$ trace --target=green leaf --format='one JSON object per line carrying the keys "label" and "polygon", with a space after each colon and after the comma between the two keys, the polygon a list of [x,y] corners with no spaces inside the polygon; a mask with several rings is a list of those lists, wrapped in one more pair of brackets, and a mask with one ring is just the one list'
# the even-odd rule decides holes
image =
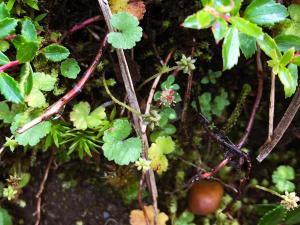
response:
{"label": "green leaf", "polygon": [[12,221],[12,217],[9,214],[6,209],[0,207],[0,225],[13,225]]}
{"label": "green leaf", "polygon": [[0,40],[0,51],[4,52],[8,50],[10,46],[9,43],[9,42],[2,40]]}
{"label": "green leaf", "polygon": [[260,220],[258,225],[277,225],[282,223],[280,222],[283,222],[286,215],[287,211],[283,206],[280,205],[275,208],[276,209],[271,210],[264,215]]}
{"label": "green leaf", "polygon": [[294,64],[300,67],[300,55],[299,55],[293,58],[293,64]]}
{"label": "green leaf", "polygon": [[24,0],[25,3],[32,8],[36,10],[39,10],[38,4],[38,0]]}
{"label": "green leaf", "polygon": [[73,124],[77,129],[84,130],[88,128],[95,128],[103,124],[103,122],[106,118],[105,108],[103,107],[99,107],[95,109],[91,114],[90,112],[91,108],[88,102],[80,102],[73,107],[73,109],[70,114],[70,119],[73,123]]}
{"label": "green leaf", "polygon": [[289,181],[295,179],[295,172],[293,168],[294,167],[282,165],[278,167],[277,168],[273,173],[272,176],[272,180],[273,182],[276,186],[279,191],[282,192],[288,191],[289,192],[294,191],[295,187],[295,185]]}
{"label": "green leaf", "polygon": [[33,71],[31,67],[30,63],[26,63],[22,65],[20,75],[20,83],[19,81],[20,90],[23,96],[26,95],[27,95],[31,92],[33,85]]}
{"label": "green leaf", "polygon": [[108,35],[108,41],[114,48],[129,49],[133,48],[136,44],[136,42],[140,41],[142,36],[142,29],[139,25],[139,22],[137,18],[129,14],[124,12],[119,12],[121,13],[114,14],[111,19],[111,22],[112,26],[118,30],[118,32],[110,32]]}
{"label": "green leaf", "polygon": [[7,100],[15,103],[19,103],[23,102],[23,98],[19,89],[18,84],[12,77],[7,74],[3,72],[0,72],[0,91],[2,95],[4,95]]}
{"label": "green leaf", "polygon": [[0,65],[4,65],[10,62],[9,58],[3,53],[0,51]]}
{"label": "green leaf", "polygon": [[105,142],[103,146],[103,151],[104,155],[108,160],[112,160],[119,165],[127,165],[131,162],[134,162],[139,159],[141,153],[142,147],[142,143],[140,139],[138,138],[130,138],[123,141],[111,142]]}
{"label": "green leaf", "polygon": [[273,24],[284,20],[288,15],[287,9],[282,5],[278,3],[277,3],[273,0],[253,0],[249,6],[246,9],[244,13],[244,18],[259,25],[273,25]]}
{"label": "green leaf", "polygon": [[292,35],[288,35],[282,34],[280,35],[279,35],[274,38],[280,50],[280,51],[284,52],[291,48],[294,48],[296,52],[300,50],[300,38],[296,36]]}
{"label": "green leaf", "polygon": [[298,4],[292,4],[288,7],[288,11],[292,20],[299,22],[300,22],[300,5]]}
{"label": "green leaf", "polygon": [[265,54],[272,58],[274,55],[272,53],[274,49],[278,57],[281,56],[280,50],[279,49],[276,43],[272,37],[267,34],[264,34],[264,36],[262,40],[258,39],[257,41],[261,49],[263,50]]}
{"label": "green leaf", "polygon": [[14,31],[17,25],[17,20],[12,18],[7,18],[0,20],[0,38],[3,38],[9,35],[10,33]]}
{"label": "green leaf", "polygon": [[246,59],[248,59],[252,57],[255,53],[257,48],[256,45],[256,39],[254,37],[248,36],[249,35],[243,33],[239,33],[239,36],[240,48],[242,52]]}
{"label": "green leaf", "polygon": [[228,29],[228,25],[226,21],[225,20],[221,18],[217,18],[215,22],[214,22],[212,26],[212,30],[216,43],[217,43],[224,38]]}
{"label": "green leaf", "polygon": [[289,69],[288,69],[284,67],[281,67],[280,66],[278,75],[281,82],[284,85],[285,97],[289,97],[293,95],[296,90],[297,84],[297,79],[296,74],[292,74]]}
{"label": "green leaf", "polygon": [[63,76],[64,76],[71,79],[76,79],[78,74],[80,73],[80,67],[77,62],[76,60],[71,58],[72,59],[67,59],[61,63],[60,70]]}
{"label": "green leaf", "polygon": [[29,104],[27,105],[33,108],[39,108],[47,106],[46,101],[46,99],[43,93],[38,89],[34,89],[36,88],[32,89],[29,95],[25,97],[25,101]]}
{"label": "green leaf", "polygon": [[176,221],[175,225],[194,225],[196,224],[192,223],[195,218],[194,214],[186,210],[187,211],[184,211]]}
{"label": "green leaf", "polygon": [[287,66],[285,65],[289,64],[292,59],[294,55],[295,50],[294,48],[290,48],[290,49],[286,51],[280,60],[280,64],[283,66]]}
{"label": "green leaf", "polygon": [[10,111],[9,106],[4,102],[0,102],[0,120],[3,120],[4,123],[10,123],[12,122],[15,115],[14,113]]}
{"label": "green leaf", "polygon": [[3,1],[0,5],[0,20],[4,19],[11,16],[10,15],[10,14],[4,2]]}
{"label": "green leaf", "polygon": [[32,20],[26,19],[25,19],[22,24],[22,28],[21,32],[25,39],[29,42],[35,42],[39,39],[37,39],[37,34],[36,29],[34,25],[31,21]]}
{"label": "green leaf", "polygon": [[255,24],[248,21],[238,16],[234,16],[236,17],[231,17],[230,20],[231,24],[237,28],[239,32],[246,34],[257,39],[263,39],[264,32],[263,34],[262,28],[261,28]]}
{"label": "green leaf", "polygon": [[46,74],[42,72],[37,72],[33,73],[33,87],[42,91],[46,91],[48,92],[53,90],[55,86],[55,84],[57,80],[57,78],[48,74]]}
{"label": "green leaf", "polygon": [[204,10],[201,10],[196,13],[187,17],[183,23],[183,26],[187,28],[198,29],[202,29],[210,27],[213,20],[213,16]]}
{"label": "green leaf", "polygon": [[37,42],[29,42],[25,41],[27,42],[23,42],[18,46],[17,51],[17,53],[16,58],[22,63],[31,61],[35,56],[39,47]]}
{"label": "green leaf", "polygon": [[238,31],[235,27],[231,27],[227,32],[227,33],[224,40],[222,48],[223,68],[223,70],[231,69],[233,66],[237,64],[239,56],[240,56],[239,47],[239,40]]}
{"label": "green leaf", "polygon": [[118,119],[114,121],[113,126],[113,127],[109,129],[104,132],[103,140],[106,142],[113,142],[125,139],[126,138],[129,136],[132,130],[131,126],[128,120]]}
{"label": "green leaf", "polygon": [[228,93],[222,89],[220,95],[216,96],[214,99],[212,109],[212,113],[216,115],[217,116],[221,116],[224,111],[224,109],[231,103],[228,100]]}
{"label": "green leaf", "polygon": [[43,52],[46,58],[51,61],[56,62],[62,61],[68,57],[70,53],[68,49],[63,46],[56,44],[52,44],[44,48]]}
{"label": "green leaf", "polygon": [[286,219],[284,222],[285,225],[296,225],[300,223],[300,207],[295,208],[297,209],[291,210],[290,210],[287,212]]}

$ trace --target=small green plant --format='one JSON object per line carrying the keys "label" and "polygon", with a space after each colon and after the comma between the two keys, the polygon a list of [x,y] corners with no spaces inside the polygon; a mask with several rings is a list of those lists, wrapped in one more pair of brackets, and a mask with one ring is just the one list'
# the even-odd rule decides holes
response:
{"label": "small green plant", "polygon": [[275,185],[277,190],[280,192],[291,192],[295,190],[295,184],[291,182],[291,181],[295,179],[295,173],[293,167],[289,166],[281,165],[283,166],[279,166],[273,173],[272,176],[272,180]]}

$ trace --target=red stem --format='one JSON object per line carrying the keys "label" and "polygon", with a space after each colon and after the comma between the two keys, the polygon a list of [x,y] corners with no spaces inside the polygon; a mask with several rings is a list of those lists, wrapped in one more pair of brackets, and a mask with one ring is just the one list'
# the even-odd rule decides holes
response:
{"label": "red stem", "polygon": [[91,24],[92,24],[103,19],[103,17],[99,15],[97,16],[95,16],[83,21],[83,22],[76,24],[69,30],[70,35],[71,34],[90,25]]}
{"label": "red stem", "polygon": [[22,133],[26,131],[36,125],[48,119],[52,116],[59,113],[61,109],[79,93],[86,83],[88,79],[89,79],[94,72],[102,56],[103,50],[106,45],[107,41],[107,34],[106,34],[102,41],[99,49],[92,63],[83,76],[75,86],[64,96],[55,103],[48,108],[42,115],[38,117],[26,124],[22,127],[17,129],[17,133]]}
{"label": "red stem", "polygon": [[12,61],[0,67],[0,72],[3,72],[8,69],[16,66],[20,64],[21,63],[17,60],[13,61]]}

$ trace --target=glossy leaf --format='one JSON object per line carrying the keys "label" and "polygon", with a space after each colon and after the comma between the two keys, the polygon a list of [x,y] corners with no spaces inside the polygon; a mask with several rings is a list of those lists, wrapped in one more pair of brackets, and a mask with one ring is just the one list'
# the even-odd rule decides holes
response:
{"label": "glossy leaf", "polygon": [[299,37],[292,35],[286,35],[282,34],[280,35],[279,35],[274,38],[280,50],[284,52],[291,48],[294,48],[296,52],[300,50],[300,37]]}
{"label": "glossy leaf", "polygon": [[136,44],[136,42],[140,41],[142,37],[142,29],[139,25],[139,21],[136,17],[124,12],[120,12],[120,13],[115,14],[112,16],[111,23],[114,28],[118,30],[117,32],[110,32],[108,35],[108,41],[114,48],[129,49],[133,48]]}
{"label": "glossy leaf", "polygon": [[293,64],[294,64],[300,67],[300,55],[296,56],[293,60]]}
{"label": "glossy leaf", "polygon": [[285,225],[295,225],[300,224],[300,209],[299,205],[296,209],[288,211],[286,216],[286,220],[284,222]]}
{"label": "glossy leaf", "polygon": [[0,51],[0,65],[4,65],[10,62],[9,58],[3,53]]}
{"label": "glossy leaf", "polygon": [[277,56],[281,56],[280,50],[279,49],[275,41],[272,37],[265,33],[263,38],[262,40],[258,39],[257,41],[260,47],[264,52],[267,55],[272,58],[273,57],[272,52],[275,52],[273,51],[274,49]]}
{"label": "glossy leaf", "polygon": [[33,72],[30,63],[24,63],[26,64],[22,65],[20,75],[20,84],[19,82],[21,92],[23,96],[26,95],[27,95],[31,92],[33,85]]}
{"label": "glossy leaf", "polygon": [[17,51],[17,53],[16,58],[22,63],[31,61],[35,56],[37,52],[39,45],[38,47],[38,43],[34,42],[29,42],[25,41],[27,42],[23,42],[18,46]]}
{"label": "glossy leaf", "polygon": [[227,33],[224,40],[222,48],[223,68],[223,70],[231,69],[233,66],[237,64],[239,56],[240,56],[239,47],[239,38],[238,31],[235,27],[231,27],[227,32]]}
{"label": "glossy leaf", "polygon": [[283,222],[286,215],[286,210],[283,206],[279,205],[274,209],[271,210],[264,215],[260,220],[258,225],[277,225],[282,223],[280,222]]}
{"label": "glossy leaf", "polygon": [[226,34],[228,29],[228,25],[226,21],[225,20],[221,18],[217,18],[215,22],[214,22],[212,26],[212,30],[216,43],[217,43],[224,38]]}
{"label": "glossy leaf", "polygon": [[61,45],[57,44],[52,44],[44,48],[43,52],[46,58],[51,61],[56,62],[62,61],[68,57],[70,53],[68,49]]}
{"label": "glossy leaf", "polygon": [[262,39],[264,34],[261,28],[255,24],[248,21],[240,17],[236,16],[230,18],[230,21],[233,26],[238,29],[238,31],[248,35],[254,37],[258,39]]}
{"label": "glossy leaf", "polygon": [[296,74],[292,74],[290,70],[284,67],[281,67],[280,66],[278,75],[281,82],[284,85],[285,97],[289,97],[293,95],[296,90],[297,85]]}
{"label": "glossy leaf", "polygon": [[213,20],[213,19],[212,15],[205,11],[206,10],[201,10],[196,13],[186,18],[183,24],[183,26],[187,28],[200,29],[206,28],[210,27]]}
{"label": "glossy leaf", "polygon": [[3,38],[9,35],[10,33],[14,31],[17,25],[17,20],[12,18],[7,18],[0,20],[0,38]]}
{"label": "glossy leaf", "polygon": [[292,59],[294,55],[295,49],[293,48],[291,48],[287,51],[286,51],[280,60],[280,64],[283,66],[285,66],[290,63],[290,62]]}
{"label": "glossy leaf", "polygon": [[292,4],[288,7],[288,11],[292,20],[299,22],[300,22],[300,5],[298,4]]}
{"label": "glossy leaf", "polygon": [[243,33],[239,33],[239,36],[240,48],[242,52],[246,59],[248,59],[252,57],[255,53],[257,48],[256,45],[256,39],[253,37],[247,35]]}
{"label": "glossy leaf", "polygon": [[24,20],[22,24],[22,28],[21,32],[25,39],[29,42],[33,42],[37,41],[37,34],[36,29],[34,25],[31,21],[32,20],[27,19],[25,20]]}
{"label": "glossy leaf", "polygon": [[3,1],[0,5],[0,20],[4,19],[11,16],[10,15],[10,14],[7,8],[5,3]]}
{"label": "glossy leaf", "polygon": [[288,16],[288,12],[286,8],[282,5],[278,3],[277,3],[273,0],[254,0],[249,4],[244,13],[244,17],[245,19],[257,24],[262,25],[272,25],[275,23],[282,21]]}
{"label": "glossy leaf", "polygon": [[19,103],[23,102],[23,98],[21,94],[21,92],[18,86],[18,83],[12,77],[7,74],[3,72],[0,72],[0,91],[2,95],[4,95],[7,100],[15,103]]}
{"label": "glossy leaf", "polygon": [[6,209],[0,207],[0,225],[13,225],[12,221],[12,217],[9,214]]}
{"label": "glossy leaf", "polygon": [[60,70],[62,75],[68,78],[72,79],[76,79],[78,74],[80,73],[80,67],[75,59],[67,59],[61,63]]}

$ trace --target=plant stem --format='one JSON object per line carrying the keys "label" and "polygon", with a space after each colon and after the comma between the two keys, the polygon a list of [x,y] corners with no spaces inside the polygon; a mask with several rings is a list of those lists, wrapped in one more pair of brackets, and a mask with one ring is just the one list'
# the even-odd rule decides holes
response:
{"label": "plant stem", "polygon": [[104,87],[106,91],[106,92],[115,103],[120,105],[121,106],[125,108],[131,112],[137,115],[142,117],[143,115],[142,113],[129,106],[124,103],[120,101],[112,95],[108,87],[104,76],[103,77],[103,81]]}
{"label": "plant stem", "polygon": [[79,93],[82,89],[88,80],[94,72],[101,59],[103,52],[107,42],[107,34],[105,34],[105,36],[102,41],[99,48],[97,53],[92,63],[83,76],[75,86],[71,90],[55,103],[52,105],[40,116],[31,121],[20,128],[17,129],[17,133],[22,133],[26,131],[36,125],[48,119],[52,116],[59,113],[61,109]]}
{"label": "plant stem", "polygon": [[237,145],[237,147],[241,148],[245,143],[252,129],[257,111],[259,107],[263,91],[263,81],[264,73],[262,64],[261,59],[261,51],[259,47],[257,50],[256,59],[257,69],[258,81],[258,85],[257,90],[256,97],[252,110],[246,129],[243,136],[242,137],[239,141]]}
{"label": "plant stem", "polygon": [[273,134],[274,122],[274,118],[275,100],[275,75],[272,71],[271,76],[271,82],[270,97],[269,114],[269,118],[268,135],[268,141],[271,141],[271,138]]}
{"label": "plant stem", "polygon": [[69,28],[69,33],[71,34],[81,29],[83,29],[88,26],[94,23],[102,20],[103,18],[102,16],[98,15],[99,16],[95,16],[87,19],[80,23],[76,24],[70,29]]}
{"label": "plant stem", "polygon": [[21,63],[17,60],[13,61],[12,61],[0,67],[0,72],[3,72],[8,69],[16,66],[20,64]]}
{"label": "plant stem", "polygon": [[293,98],[283,116],[275,129],[270,141],[267,140],[260,148],[259,151],[260,153],[257,158],[258,161],[261,162],[268,156],[280,140],[292,121],[300,107],[300,87],[298,86],[297,90]]}
{"label": "plant stem", "polygon": [[253,186],[256,188],[272,194],[278,197],[282,198],[282,195],[281,195],[277,192],[268,188],[258,185]]}

